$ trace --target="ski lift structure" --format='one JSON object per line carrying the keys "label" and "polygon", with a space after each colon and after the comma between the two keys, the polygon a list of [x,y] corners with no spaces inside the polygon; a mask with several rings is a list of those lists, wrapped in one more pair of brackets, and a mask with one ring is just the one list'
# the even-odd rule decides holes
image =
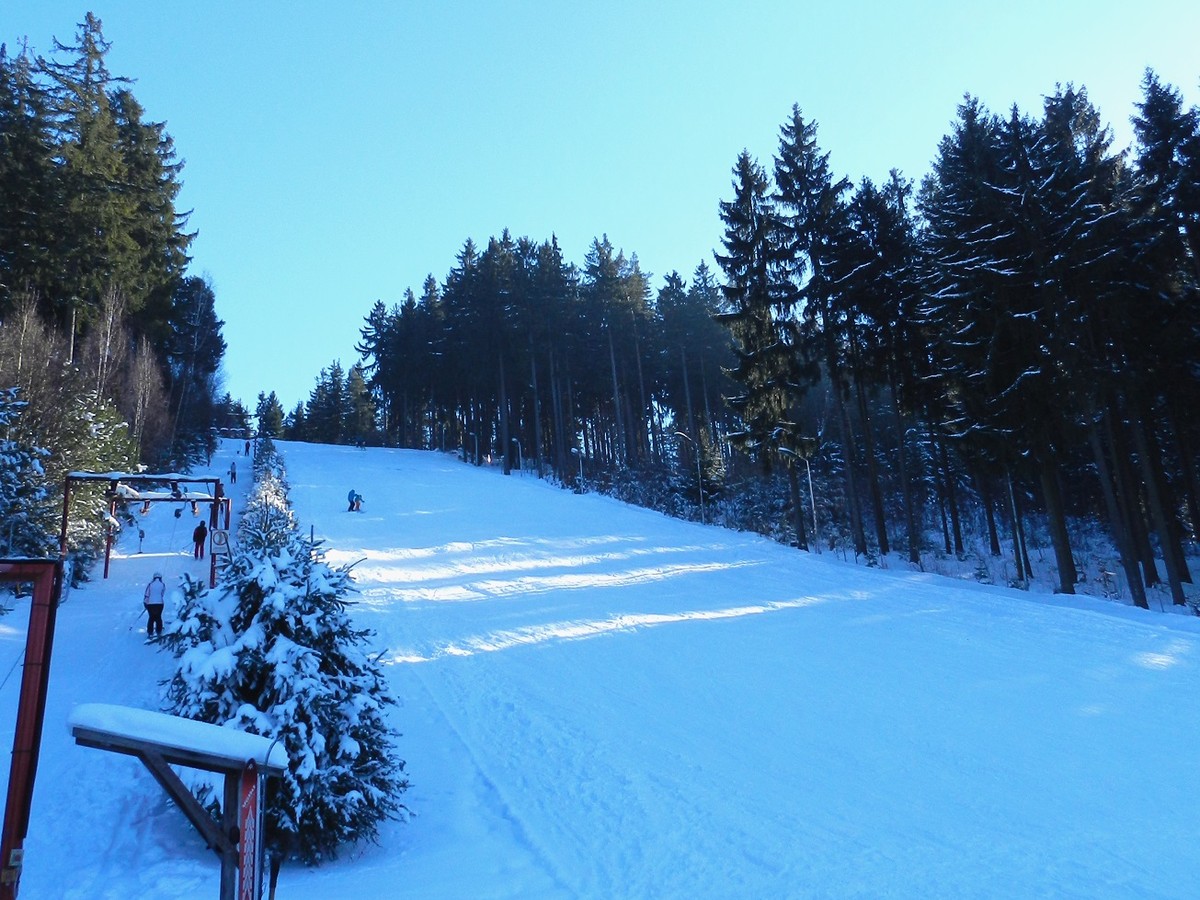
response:
{"label": "ski lift structure", "polygon": [[[266,778],[282,778],[289,764],[284,746],[275,739],[157,712],[105,704],[87,704],[76,707],[71,716],[72,733],[78,745],[130,755],[139,758],[221,861],[219,900],[258,900],[262,895],[264,868],[263,802]],[[170,765],[199,769],[225,776],[220,822],[191,793]]]}
{"label": "ski lift structure", "polygon": [[[112,545],[119,526],[116,513],[119,506],[140,503],[142,512],[148,511],[152,503],[176,504],[175,517],[180,517],[184,508],[189,505],[195,508],[202,504],[208,504],[208,525],[214,550],[227,550],[227,542],[217,537],[223,516],[224,532],[228,532],[231,516],[231,500],[225,495],[222,479],[210,476],[193,476],[173,473],[151,474],[74,472],[66,475],[60,553],[66,559],[66,539],[69,508],[73,487],[90,483],[107,483],[105,494],[107,509],[103,578],[107,578],[110,570]],[[215,588],[217,566],[216,553],[210,553],[209,586]]]}
{"label": "ski lift structure", "polygon": [[[178,515],[186,504],[208,504],[211,535],[227,535],[232,507],[219,478],[171,474],[71,472],[65,477],[60,537],[60,553],[57,559],[0,559],[0,582],[33,583],[33,594],[26,643],[0,849],[0,900],[16,900],[19,886],[43,726],[57,608],[61,598],[71,502],[75,490],[85,484],[106,484],[107,520],[104,578],[108,577],[118,505],[134,502],[179,504]],[[193,816],[193,810],[184,810],[222,859],[221,899],[231,898],[237,865],[251,866],[253,856],[261,854],[261,846],[237,838],[233,825],[226,821],[221,836]],[[243,778],[243,808],[247,791],[261,796],[261,776],[277,776],[280,772],[277,760],[263,759],[257,775],[253,766],[243,766],[219,755],[191,755],[190,765],[226,774],[226,798],[236,797],[235,780]],[[172,796],[175,787],[162,772],[161,760],[178,761],[148,738],[132,744],[133,737],[100,736],[86,729],[75,732],[78,742],[140,756]],[[260,876],[242,879],[246,899],[258,895],[250,893],[250,884],[261,884]],[[210,586],[215,587],[216,560],[210,563]],[[216,529],[223,511],[225,532]]]}
{"label": "ski lift structure", "polygon": [[16,900],[23,860],[23,846],[27,833],[45,709],[54,626],[61,590],[63,559],[0,559],[0,582],[33,583],[33,592],[16,721],[2,835],[0,839],[0,900]]}

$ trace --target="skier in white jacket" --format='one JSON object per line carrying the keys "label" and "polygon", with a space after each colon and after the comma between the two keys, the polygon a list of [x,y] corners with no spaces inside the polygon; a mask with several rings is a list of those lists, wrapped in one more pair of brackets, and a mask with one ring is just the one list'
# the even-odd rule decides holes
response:
{"label": "skier in white jacket", "polygon": [[144,591],[144,605],[148,613],[147,632],[149,638],[162,635],[163,625],[162,614],[164,609],[165,587],[161,574],[155,573]]}

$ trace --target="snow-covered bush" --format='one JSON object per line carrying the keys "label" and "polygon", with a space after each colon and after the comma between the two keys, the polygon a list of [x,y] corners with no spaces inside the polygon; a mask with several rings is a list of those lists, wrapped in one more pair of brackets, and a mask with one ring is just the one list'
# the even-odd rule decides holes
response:
{"label": "snow-covered bush", "polygon": [[[128,427],[113,404],[96,393],[92,392],[73,399],[69,407],[60,412],[60,420],[62,447],[51,447],[60,457],[59,463],[66,472],[81,471],[104,472],[129,471],[137,465],[137,452]],[[79,580],[86,580],[91,566],[103,555],[106,535],[109,524],[108,501],[103,484],[77,484],[72,491],[71,510],[67,526],[67,542],[73,565],[73,571]]]}
{"label": "snow-covered bush", "polygon": [[10,437],[24,405],[16,388],[0,389],[0,557],[46,557],[55,549],[55,510],[46,481],[44,462],[49,456],[47,451]]}
{"label": "snow-covered bush", "polygon": [[177,655],[177,669],[165,688],[169,710],[175,714],[279,739],[288,750],[289,772],[268,791],[266,839],[273,856],[316,864],[335,856],[340,845],[376,837],[382,820],[404,816],[406,810],[399,798],[407,787],[403,761],[395,756],[395,732],[386,721],[387,707],[395,704],[377,664],[364,649],[371,633],[351,627],[346,598],[353,590],[348,567],[331,568],[323,559],[319,545],[304,540],[299,533],[280,476],[265,470],[245,508],[231,555],[221,569],[215,590],[185,576],[184,597],[176,620],[164,635],[164,643]]}

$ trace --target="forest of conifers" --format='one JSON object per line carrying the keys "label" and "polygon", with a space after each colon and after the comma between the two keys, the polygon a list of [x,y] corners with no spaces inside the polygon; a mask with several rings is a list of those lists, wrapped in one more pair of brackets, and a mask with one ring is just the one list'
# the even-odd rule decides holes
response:
{"label": "forest of conifers", "polygon": [[466,457],[578,479],[648,505],[774,534],[805,549],[816,539],[870,560],[900,550],[916,565],[928,551],[963,556],[973,532],[992,555],[1011,554],[1013,583],[1031,580],[1031,541],[1051,549],[1058,591],[1073,592],[1081,573],[1072,534],[1088,524],[1105,524],[1133,601],[1145,607],[1147,586],[1163,584],[1182,606],[1189,575],[1184,549],[1200,519],[1198,384],[1200,371],[1200,111],[1185,107],[1180,92],[1148,71],[1133,121],[1137,145],[1122,153],[1083,89],[1057,88],[1039,113],[994,114],[968,96],[919,188],[894,171],[881,185],[838,178],[817,142],[817,126],[793,107],[769,170],[744,152],[733,167],[732,196],[718,205],[725,232],[716,275],[701,261],[688,280],[671,271],[655,293],[650,276],[603,237],[594,241],[581,268],[565,261],[556,241],[494,236],[482,249],[467,239],[450,274],[391,307],[377,301],[366,317],[358,350],[366,364],[323,369],[310,399],[285,418],[273,395],[259,398],[261,412],[292,437],[342,441],[383,439],[406,447],[460,448]]}
{"label": "forest of conifers", "polygon": [[[377,301],[365,317],[356,365],[323,368],[308,402],[286,414],[271,391],[258,396],[259,428],[291,438],[456,450],[468,459],[536,472],[666,510],[876,561],[896,552],[916,566],[931,556],[1003,555],[1011,582],[1022,585],[1051,567],[1059,590],[1072,592],[1082,575],[1079,535],[1102,526],[1130,598],[1145,607],[1148,587],[1160,585],[1181,605],[1190,576],[1185,554],[1200,519],[1198,388],[1200,352],[1200,112],[1149,71],[1133,114],[1135,146],[1122,152],[1083,89],[1056,88],[1037,113],[995,114],[968,96],[919,186],[893,171],[881,184],[840,178],[817,141],[817,126],[795,107],[782,126],[777,155],[765,166],[745,152],[735,162],[729,198],[713,202],[725,236],[712,261],[656,279],[605,237],[596,238],[581,265],[566,260],[557,242],[502,234],[481,247],[467,239],[452,270],[391,307]],[[101,23],[89,15],[70,46],[56,43],[48,59],[25,48],[0,53],[0,408],[8,464],[2,511],[10,524],[35,475],[52,488],[37,495],[53,517],[53,487],[66,470],[185,465],[208,451],[216,428],[245,425],[246,409],[219,389],[224,345],[211,284],[188,274],[187,213],[175,208],[182,170],[164,123],[146,121],[127,81],[107,71]],[[7,547],[29,553],[37,541],[20,543],[10,525]]]}
{"label": "forest of conifers", "polygon": [[[62,476],[74,470],[129,471],[142,463],[170,471],[204,455],[212,445],[214,427],[244,418],[230,398],[218,399],[218,373],[225,350],[211,285],[186,273],[191,235],[186,229],[187,215],[175,209],[181,167],[163,123],[146,121],[127,81],[110,73],[104,60],[109,48],[99,21],[89,14],[72,45],[56,43],[49,57],[0,45],[0,446],[0,556],[40,556],[58,535]],[[75,502],[96,512],[74,516],[69,540],[72,550],[85,558],[95,553],[103,528],[98,494],[83,489]]]}

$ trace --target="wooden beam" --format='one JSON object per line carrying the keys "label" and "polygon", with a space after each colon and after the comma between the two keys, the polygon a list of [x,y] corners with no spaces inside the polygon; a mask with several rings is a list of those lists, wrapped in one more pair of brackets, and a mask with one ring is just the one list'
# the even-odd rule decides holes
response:
{"label": "wooden beam", "polygon": [[[239,774],[245,761],[236,761],[201,750],[173,747],[162,744],[74,725],[71,732],[80,745],[141,757],[144,753],[152,752],[170,764],[190,767],[223,774]],[[274,776],[282,775],[286,768],[260,761],[259,765]]]}
{"label": "wooden beam", "polygon": [[156,779],[205,840],[207,846],[215,852],[223,859],[227,854],[236,853],[237,845],[223,830],[209,812],[195,798],[181,780],[158,753],[151,750],[147,750],[137,754]]}

